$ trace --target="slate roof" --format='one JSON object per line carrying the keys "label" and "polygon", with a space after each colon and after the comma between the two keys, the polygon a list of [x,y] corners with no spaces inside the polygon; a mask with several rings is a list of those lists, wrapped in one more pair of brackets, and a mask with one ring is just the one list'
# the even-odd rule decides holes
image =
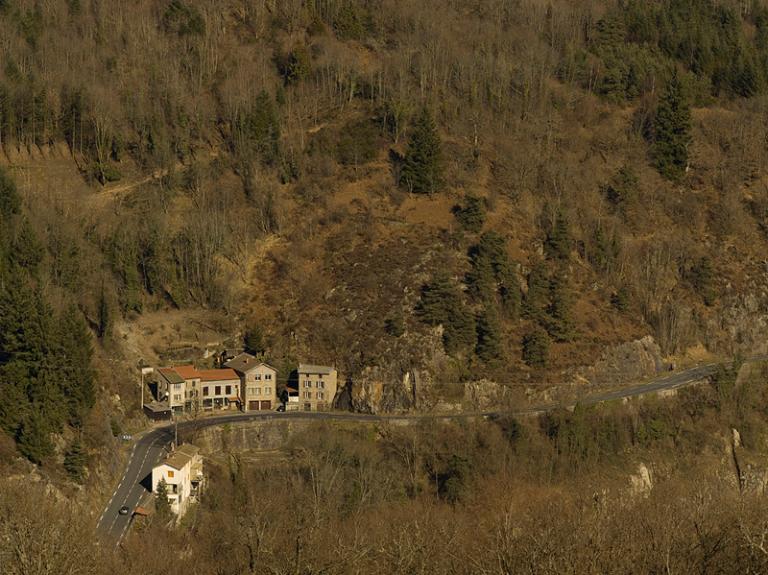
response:
{"label": "slate roof", "polygon": [[173,453],[167,457],[163,463],[178,470],[182,470],[199,452],[199,448],[190,444],[185,444],[179,448]]}
{"label": "slate roof", "polygon": [[161,373],[161,374],[169,383],[173,384],[184,383],[184,379],[172,368],[161,368],[157,370]]}
{"label": "slate roof", "polygon": [[308,364],[302,364],[300,363],[297,370],[299,374],[305,373],[306,374],[318,374],[329,375],[336,370],[335,368],[327,366],[316,365]]}
{"label": "slate roof", "polygon": [[242,353],[237,356],[223,365],[234,370],[239,373],[244,374],[256,367],[263,365],[275,371],[275,368],[265,363],[261,362],[256,358],[250,354],[246,353]]}

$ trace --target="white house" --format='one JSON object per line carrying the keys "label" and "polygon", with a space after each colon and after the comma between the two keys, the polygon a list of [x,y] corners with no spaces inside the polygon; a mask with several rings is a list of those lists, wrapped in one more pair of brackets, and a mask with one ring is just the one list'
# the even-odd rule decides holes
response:
{"label": "white house", "polygon": [[157,494],[158,487],[163,479],[166,484],[166,492],[171,505],[171,509],[179,518],[185,513],[190,502],[198,497],[203,477],[203,471],[202,458],[196,445],[186,444],[176,450],[152,470],[152,487],[153,493]]}

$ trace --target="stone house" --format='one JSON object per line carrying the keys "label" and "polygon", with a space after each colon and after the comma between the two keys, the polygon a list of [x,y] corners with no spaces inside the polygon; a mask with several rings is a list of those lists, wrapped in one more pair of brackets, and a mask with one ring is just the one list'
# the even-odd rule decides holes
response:
{"label": "stone house", "polygon": [[236,372],[240,379],[240,396],[243,401],[242,406],[244,411],[271,410],[277,407],[277,369],[259,360],[255,357],[247,353],[242,353],[225,364],[226,367]]}
{"label": "stone house", "polygon": [[295,386],[298,391],[298,396],[300,409],[304,411],[324,411],[332,408],[337,389],[337,380],[338,374],[335,368],[321,365],[299,364],[296,374]]}

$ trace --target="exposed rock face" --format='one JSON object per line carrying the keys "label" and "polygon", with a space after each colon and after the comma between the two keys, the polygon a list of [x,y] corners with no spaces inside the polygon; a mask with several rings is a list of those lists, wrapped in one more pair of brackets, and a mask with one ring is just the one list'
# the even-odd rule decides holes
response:
{"label": "exposed rock face", "polygon": [[632,383],[653,376],[668,368],[663,361],[660,347],[650,335],[641,339],[626,343],[607,349],[596,363],[589,367],[579,370],[578,376],[582,377],[592,383],[599,384]]}
{"label": "exposed rock face", "polygon": [[433,406],[436,399],[432,391],[436,379],[435,374],[444,370],[449,361],[443,350],[441,339],[442,330],[438,328],[427,334],[406,334],[396,340],[382,356],[386,360],[377,365],[364,368],[362,372],[352,380],[346,382],[336,398],[336,408],[365,413],[400,413],[416,409],[427,410]]}
{"label": "exposed rock face", "polygon": [[635,474],[630,476],[630,490],[633,497],[648,497],[653,487],[653,483],[650,471],[644,463],[640,463]]}

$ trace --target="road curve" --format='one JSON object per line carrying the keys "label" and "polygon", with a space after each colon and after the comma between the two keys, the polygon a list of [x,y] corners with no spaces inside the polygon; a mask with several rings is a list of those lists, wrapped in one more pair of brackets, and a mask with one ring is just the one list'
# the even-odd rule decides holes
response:
{"label": "road curve", "polygon": [[[125,535],[132,520],[131,514],[119,515],[119,509],[125,505],[131,512],[151,491],[151,470],[165,455],[175,433],[173,424],[148,431],[135,443],[129,460],[119,484],[97,523],[97,532],[104,540],[119,543]],[[377,415],[336,412],[257,412],[230,414],[188,421],[177,422],[176,430],[181,433],[202,428],[252,420],[326,420],[359,422],[414,421],[429,419],[442,419],[446,420],[507,415],[521,415],[541,413],[574,405],[553,403],[515,411],[490,411],[434,414]],[[678,388],[698,382],[712,375],[720,364],[710,363],[665,376],[643,384],[625,386],[617,390],[590,395],[579,401],[579,405],[594,405],[603,402],[645,395]],[[766,356],[752,358],[746,361],[765,361]]]}

